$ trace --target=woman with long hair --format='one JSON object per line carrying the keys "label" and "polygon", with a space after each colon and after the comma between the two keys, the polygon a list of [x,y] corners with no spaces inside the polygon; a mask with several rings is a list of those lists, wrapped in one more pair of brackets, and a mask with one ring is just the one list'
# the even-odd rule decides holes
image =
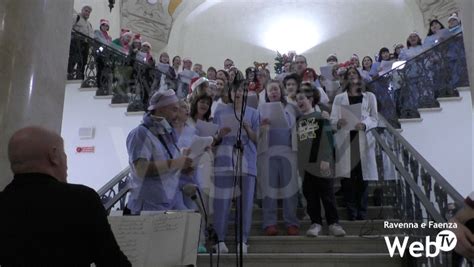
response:
{"label": "woman with long hair", "polygon": [[[343,177],[341,183],[347,208],[348,216],[349,220],[362,220],[367,218],[368,180],[378,180],[378,176],[375,155],[375,139],[370,130],[378,126],[378,115],[376,98],[374,94],[366,91],[362,78],[356,67],[349,67],[344,76],[347,82],[343,93],[337,95],[334,100],[333,107],[330,118],[332,126],[336,131],[334,136],[335,140],[336,154],[336,177]],[[360,118],[354,118],[359,121],[352,129],[345,128],[348,122],[348,118],[344,118],[342,110],[348,106],[359,104],[361,109]]]}

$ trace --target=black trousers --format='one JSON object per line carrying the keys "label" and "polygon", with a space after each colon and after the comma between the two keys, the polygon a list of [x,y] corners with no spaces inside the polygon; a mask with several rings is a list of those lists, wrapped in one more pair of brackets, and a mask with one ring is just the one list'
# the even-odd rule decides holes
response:
{"label": "black trousers", "polygon": [[339,221],[336,205],[336,201],[334,193],[334,180],[331,178],[323,178],[311,175],[310,173],[306,172],[304,176],[303,185],[302,185],[304,197],[306,198],[307,204],[307,212],[311,219],[312,224],[315,223],[322,225],[321,208],[321,200],[324,207],[327,224],[330,225]]}
{"label": "black trousers", "polygon": [[[85,41],[77,39],[71,39],[69,54],[68,69],[68,78],[73,79],[84,79],[84,75],[85,67],[86,66],[89,53],[89,44]],[[77,68],[75,70],[76,64]]]}
{"label": "black trousers", "polygon": [[344,200],[347,206],[348,218],[350,220],[363,220],[367,219],[368,193],[368,181],[364,181],[362,175],[362,171],[360,163],[351,171],[351,176],[349,179],[345,178],[341,180],[341,184],[344,196]]}

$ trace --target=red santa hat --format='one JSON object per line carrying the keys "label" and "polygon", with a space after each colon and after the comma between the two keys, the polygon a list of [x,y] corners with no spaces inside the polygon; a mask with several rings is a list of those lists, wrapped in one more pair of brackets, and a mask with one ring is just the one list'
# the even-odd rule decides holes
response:
{"label": "red santa hat", "polygon": [[190,87],[190,91],[193,92],[194,92],[195,89],[202,84],[208,82],[208,79],[204,77],[196,77],[191,79]]}
{"label": "red santa hat", "polygon": [[133,42],[137,42],[142,43],[141,36],[140,34],[135,34],[135,36],[133,38]]}
{"label": "red santa hat", "polygon": [[101,19],[100,22],[100,26],[105,25],[109,26],[110,28],[109,21],[105,19]]}

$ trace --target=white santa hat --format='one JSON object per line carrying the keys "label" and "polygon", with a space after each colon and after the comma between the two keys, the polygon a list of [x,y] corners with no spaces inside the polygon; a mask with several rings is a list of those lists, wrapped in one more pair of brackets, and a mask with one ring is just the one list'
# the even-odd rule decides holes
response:
{"label": "white santa hat", "polygon": [[123,28],[121,30],[120,37],[130,36],[131,38],[133,35],[133,34],[129,29]]}
{"label": "white santa hat", "polygon": [[448,22],[453,19],[457,20],[459,24],[460,20],[457,14],[458,13],[453,13],[448,19]]}
{"label": "white santa hat", "polygon": [[150,47],[150,51],[152,48],[152,47],[150,43],[148,42],[144,42],[143,41],[142,46],[146,46]]}
{"label": "white santa hat", "polygon": [[190,86],[191,92],[194,92],[195,89],[202,84],[206,82],[209,82],[207,78],[203,77],[196,77],[191,80]]}

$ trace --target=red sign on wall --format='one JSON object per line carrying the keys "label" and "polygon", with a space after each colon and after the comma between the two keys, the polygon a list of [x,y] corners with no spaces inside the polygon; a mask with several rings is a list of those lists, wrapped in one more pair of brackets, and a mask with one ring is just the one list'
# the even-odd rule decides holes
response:
{"label": "red sign on wall", "polygon": [[76,152],[79,153],[94,153],[95,151],[95,146],[89,146],[87,147],[76,147]]}

